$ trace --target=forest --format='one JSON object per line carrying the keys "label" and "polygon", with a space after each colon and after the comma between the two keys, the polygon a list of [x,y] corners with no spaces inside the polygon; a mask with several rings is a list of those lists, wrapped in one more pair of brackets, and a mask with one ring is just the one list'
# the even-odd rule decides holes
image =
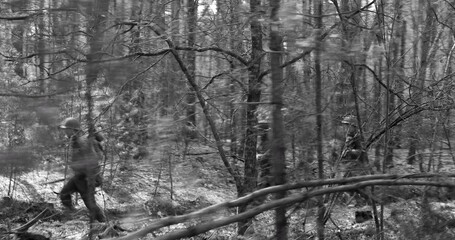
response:
{"label": "forest", "polygon": [[454,100],[455,1],[449,0],[56,0],[0,0],[0,240],[90,239],[195,239],[278,239],[352,240],[357,239],[455,239],[455,157],[452,132]]}

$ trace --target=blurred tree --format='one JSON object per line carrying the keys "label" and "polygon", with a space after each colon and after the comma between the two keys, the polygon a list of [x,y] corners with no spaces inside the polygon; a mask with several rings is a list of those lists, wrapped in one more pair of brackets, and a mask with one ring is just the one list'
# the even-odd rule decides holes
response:
{"label": "blurred tree", "polygon": [[[196,46],[197,27],[198,15],[198,1],[194,0],[187,0],[187,34],[187,44],[190,49]],[[192,129],[196,127],[196,96],[194,92],[190,90],[186,95],[186,124],[189,130],[184,132],[188,135],[184,137],[192,139],[196,137],[196,132]],[[188,70],[190,75],[196,77],[196,52],[192,51],[188,51],[186,55],[186,62],[188,66]]]}
{"label": "blurred tree", "polygon": [[[426,84],[425,83],[428,68],[431,61],[429,53],[432,46],[435,42],[437,30],[436,23],[436,17],[434,13],[436,6],[435,1],[429,1],[424,3],[419,0],[418,5],[425,11],[419,11],[420,17],[426,19],[422,22],[414,22],[414,30],[418,34],[420,31],[420,24],[424,23],[420,39],[419,37],[420,45],[419,50],[415,49],[416,58],[413,60],[416,61],[415,68],[417,74],[415,80],[410,83],[411,94],[410,98],[416,106],[421,106],[423,104]],[[419,128],[422,124],[422,118],[416,117],[410,124],[410,137],[408,157],[408,163],[412,165],[415,161],[418,154],[417,149],[421,148],[418,134]]]}
{"label": "blurred tree", "polygon": [[84,2],[87,6],[87,13],[89,17],[89,21],[87,27],[87,38],[89,49],[86,56],[87,62],[85,68],[85,99],[87,106],[86,120],[88,127],[88,135],[92,137],[95,132],[95,125],[93,117],[94,111],[94,102],[92,93],[93,91],[93,86],[96,82],[101,69],[98,62],[102,59],[104,43],[104,29],[107,23],[107,19],[109,7],[109,0],[97,0],[93,2]]}

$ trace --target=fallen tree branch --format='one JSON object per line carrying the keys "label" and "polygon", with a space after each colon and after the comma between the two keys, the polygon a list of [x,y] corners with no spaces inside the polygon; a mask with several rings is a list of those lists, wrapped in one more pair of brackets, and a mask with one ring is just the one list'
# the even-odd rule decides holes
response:
{"label": "fallen tree branch", "polygon": [[156,240],[171,240],[194,236],[216,228],[224,226],[253,217],[263,212],[283,206],[287,206],[301,202],[317,196],[339,192],[350,191],[369,186],[378,185],[413,185],[426,186],[449,187],[455,187],[455,184],[451,183],[447,183],[426,181],[418,182],[414,181],[378,180],[372,180],[349,185],[326,188],[304,193],[291,195],[288,197],[266,203],[240,214],[204,223],[168,233],[155,239]]}
{"label": "fallen tree branch", "polygon": [[[368,186],[377,185],[419,185],[445,187],[455,187],[455,183],[429,181],[403,180],[401,179],[440,178],[455,177],[455,174],[414,174],[410,175],[378,175],[362,176],[340,179],[334,179],[315,181],[304,181],[293,184],[288,184],[270,187],[259,190],[240,198],[234,200],[216,204],[188,214],[163,218],[156,221],[144,228],[119,238],[114,238],[118,240],[128,240],[140,238],[160,228],[187,221],[192,220],[218,212],[225,209],[239,206],[239,205],[248,203],[261,196],[285,190],[299,189],[306,187],[314,187],[327,185],[344,184],[351,183],[348,185],[330,187],[302,193],[295,193],[283,199],[272,201],[261,205],[241,214],[224,218],[199,225],[167,234],[157,239],[175,239],[176,236],[184,237],[193,236],[215,228],[223,226],[239,221],[250,218],[264,211],[270,210],[274,208],[297,203],[316,196],[338,192],[351,191]],[[165,236],[173,236],[169,238],[161,238]],[[189,233],[194,235],[187,235]]]}
{"label": "fallen tree branch", "polygon": [[26,20],[32,17],[37,16],[43,14],[41,13],[38,13],[34,14],[26,14],[11,16],[0,16],[0,20],[16,21],[19,20]]}
{"label": "fallen tree branch", "polygon": [[25,232],[31,227],[40,219],[45,215],[48,210],[48,208],[46,208],[35,217],[31,220],[25,224],[13,230],[14,233],[20,233]]}

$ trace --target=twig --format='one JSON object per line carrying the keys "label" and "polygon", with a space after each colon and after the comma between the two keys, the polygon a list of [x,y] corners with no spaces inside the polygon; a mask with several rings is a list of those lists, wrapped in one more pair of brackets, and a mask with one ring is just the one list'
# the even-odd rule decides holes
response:
{"label": "twig", "polygon": [[170,188],[170,197],[172,201],[174,198],[174,187],[173,183],[172,166],[172,161],[171,154],[169,153],[167,153],[168,161],[169,172]]}
{"label": "twig", "polygon": [[156,197],[158,192],[158,188],[160,184],[160,180],[162,175],[164,162],[165,153],[163,152],[162,158],[160,162],[160,165],[158,177],[155,187],[155,190],[153,196]]}
{"label": "twig", "polygon": [[[213,154],[217,154],[217,152],[204,152],[202,153],[186,153],[185,155],[189,156],[193,156],[206,155]],[[180,154],[175,154],[175,156],[180,156]]]}

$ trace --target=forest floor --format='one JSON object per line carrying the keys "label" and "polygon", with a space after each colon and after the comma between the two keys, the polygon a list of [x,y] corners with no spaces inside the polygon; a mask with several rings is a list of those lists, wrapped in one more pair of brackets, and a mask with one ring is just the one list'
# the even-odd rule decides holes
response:
{"label": "forest floor", "polygon": [[[113,221],[125,231],[119,233],[124,234],[141,228],[160,217],[188,213],[207,206],[236,198],[235,189],[225,168],[216,156],[216,151],[212,148],[200,146],[190,147],[185,157],[179,154],[172,153],[164,146],[156,147],[167,151],[156,150],[150,149],[150,155],[141,160],[131,160],[126,163],[107,163],[105,169],[103,187],[97,191],[96,196],[97,203],[104,209],[109,221]],[[0,240],[8,232],[24,224],[38,214],[47,207],[52,207],[51,211],[28,231],[57,239],[84,239],[88,231],[88,213],[80,197],[76,196],[75,205],[78,211],[69,213],[64,210],[57,194],[64,184],[62,180],[65,176],[65,168],[61,161],[49,162],[32,171],[16,176],[12,184],[14,202],[7,198],[10,181],[8,177],[0,176],[0,207]],[[176,224],[176,228],[183,227]],[[170,231],[172,227],[164,230]],[[161,232],[155,232],[158,236]]]}
{"label": "forest floor", "polygon": [[[107,164],[104,176],[105,180],[102,189],[97,192],[97,201],[104,210],[109,220],[122,228],[118,232],[123,235],[143,227],[160,217],[183,214],[218,203],[237,198],[235,187],[213,148],[198,145],[189,147],[187,156],[170,153],[171,151],[152,150],[149,156],[141,160],[132,160],[126,164]],[[54,182],[65,177],[63,164],[55,162],[43,165],[38,169],[17,176],[14,183],[13,202],[4,197],[0,202],[0,239],[9,239],[6,233],[26,223],[47,207],[51,208],[50,212],[28,231],[48,236],[52,239],[84,239],[88,232],[88,213],[81,199],[77,199],[76,212],[68,213],[63,210],[57,194],[63,186],[63,182]],[[417,187],[391,187],[386,189],[391,200],[384,205],[385,232],[388,239],[413,239],[414,234],[422,234],[419,225],[421,218],[421,191],[427,191]],[[356,222],[355,212],[372,210],[368,205],[345,201],[335,205],[327,225],[327,239],[370,239],[375,232],[375,222],[371,220],[360,223]],[[293,208],[290,220],[290,239],[313,239],[315,235],[315,222],[316,208],[307,205]],[[273,232],[273,214],[269,212],[256,216],[249,239],[268,239]],[[395,166],[388,173],[407,174],[420,172],[418,164],[409,165],[404,162],[405,150],[396,150]],[[235,239],[235,226],[229,226],[209,233],[199,239]],[[435,196],[430,204],[430,208],[451,213],[455,211],[455,202]],[[447,152],[443,152],[440,158],[435,158],[435,163],[440,162],[440,172],[454,172],[455,168],[451,157]],[[0,177],[0,196],[7,196],[10,180],[6,177]],[[183,223],[154,232],[157,235],[184,227]],[[444,228],[437,230],[442,234],[455,236],[449,223]]]}

